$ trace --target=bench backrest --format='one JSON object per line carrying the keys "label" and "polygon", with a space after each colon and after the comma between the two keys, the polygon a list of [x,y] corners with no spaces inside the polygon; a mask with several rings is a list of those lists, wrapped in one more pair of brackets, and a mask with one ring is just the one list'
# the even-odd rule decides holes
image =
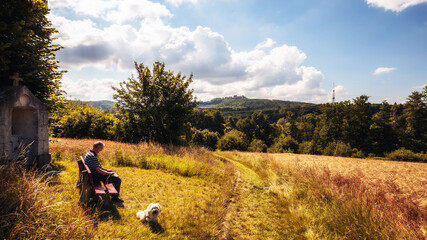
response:
{"label": "bench backrest", "polygon": [[[92,176],[92,174],[88,166],[86,165],[82,156],[80,156],[81,161],[85,169],[83,170],[86,170],[88,172],[89,180],[90,183],[93,188],[95,188],[94,183]],[[79,170],[80,168],[80,163],[79,165]]]}

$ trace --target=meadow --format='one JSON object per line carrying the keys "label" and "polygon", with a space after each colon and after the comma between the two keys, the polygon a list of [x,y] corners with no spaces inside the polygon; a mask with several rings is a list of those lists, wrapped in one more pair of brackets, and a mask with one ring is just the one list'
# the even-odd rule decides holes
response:
{"label": "meadow", "polygon": [[[13,239],[235,239],[425,239],[427,235],[427,208],[426,201],[427,165],[423,163],[400,162],[372,159],[360,159],[290,154],[272,154],[237,152],[213,152],[197,148],[182,148],[145,143],[133,144],[105,141],[106,146],[100,157],[103,166],[116,170],[122,179],[122,197],[126,202],[122,205],[102,206],[98,204],[85,207],[78,205],[79,191],[76,185],[78,174],[76,159],[89,149],[95,140],[52,139],[50,145],[53,167],[58,173],[50,176],[26,171],[14,166],[0,167],[0,238]],[[151,201],[160,203],[163,211],[156,226],[141,223],[135,216],[136,212],[146,208]]]}

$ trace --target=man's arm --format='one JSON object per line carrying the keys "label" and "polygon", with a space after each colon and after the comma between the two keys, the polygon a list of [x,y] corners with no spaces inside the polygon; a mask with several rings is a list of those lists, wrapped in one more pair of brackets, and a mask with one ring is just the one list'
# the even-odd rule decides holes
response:
{"label": "man's arm", "polygon": [[100,167],[96,167],[95,170],[97,173],[104,175],[111,175],[113,174],[112,170],[111,172],[106,170],[107,169],[104,169]]}

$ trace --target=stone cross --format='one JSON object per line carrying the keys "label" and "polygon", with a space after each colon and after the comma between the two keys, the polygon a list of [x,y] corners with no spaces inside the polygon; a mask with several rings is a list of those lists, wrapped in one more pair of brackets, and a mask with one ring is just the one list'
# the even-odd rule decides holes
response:
{"label": "stone cross", "polygon": [[11,79],[13,79],[13,85],[14,87],[18,87],[19,85],[19,81],[23,81],[23,79],[19,77],[19,73],[14,73],[14,75],[9,77]]}

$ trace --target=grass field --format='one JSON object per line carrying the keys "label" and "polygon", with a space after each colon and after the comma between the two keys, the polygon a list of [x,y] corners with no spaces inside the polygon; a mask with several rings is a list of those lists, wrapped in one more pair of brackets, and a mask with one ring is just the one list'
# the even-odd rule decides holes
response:
{"label": "grass field", "polygon": [[[268,154],[233,152],[213,152],[192,148],[168,148],[143,143],[136,145],[107,141],[105,149],[100,155],[100,159],[105,167],[114,169],[122,179],[122,197],[125,201],[124,205],[107,207],[95,206],[85,208],[78,205],[79,191],[75,186],[78,175],[76,159],[90,148],[94,140],[53,139],[50,145],[54,167],[61,173],[53,177],[42,176],[12,168],[0,168],[0,238],[19,239],[246,239],[427,239],[426,195],[427,164],[376,160],[288,154]],[[150,226],[137,220],[135,214],[149,205],[153,201],[163,205],[158,226]]]}

